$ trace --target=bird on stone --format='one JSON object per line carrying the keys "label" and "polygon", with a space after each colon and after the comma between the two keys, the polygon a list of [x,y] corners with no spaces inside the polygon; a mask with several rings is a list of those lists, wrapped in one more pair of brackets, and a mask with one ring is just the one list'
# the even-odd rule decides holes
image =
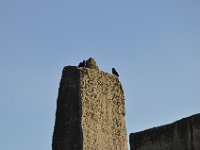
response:
{"label": "bird on stone", "polygon": [[85,67],[86,62],[85,61],[84,59],[82,63],[81,61],[78,66],[79,67]]}
{"label": "bird on stone", "polygon": [[112,68],[112,74],[117,75],[115,76],[119,77],[119,75],[115,69],[116,68]]}

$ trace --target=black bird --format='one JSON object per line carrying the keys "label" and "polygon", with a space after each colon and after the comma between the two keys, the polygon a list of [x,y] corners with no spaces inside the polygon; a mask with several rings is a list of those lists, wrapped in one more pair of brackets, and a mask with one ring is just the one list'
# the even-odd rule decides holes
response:
{"label": "black bird", "polygon": [[115,69],[116,68],[112,68],[112,74],[117,75],[115,76],[119,77],[119,75]]}
{"label": "black bird", "polygon": [[82,63],[81,61],[78,66],[79,67],[85,67],[86,63],[84,59]]}

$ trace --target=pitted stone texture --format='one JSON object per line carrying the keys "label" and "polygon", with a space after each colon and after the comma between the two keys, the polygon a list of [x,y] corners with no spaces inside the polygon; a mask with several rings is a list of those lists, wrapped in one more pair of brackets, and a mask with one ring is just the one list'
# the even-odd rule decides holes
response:
{"label": "pitted stone texture", "polygon": [[53,137],[53,141],[52,148],[54,150],[127,150],[127,140],[125,122],[124,93],[122,87],[119,80],[113,75],[100,71],[94,67],[94,69],[85,67],[72,67],[68,66],[63,69],[63,71],[58,94],[57,104],[56,119]]}
{"label": "pitted stone texture", "polygon": [[85,67],[93,69],[99,70],[99,69],[96,63],[95,59],[91,58],[90,57],[87,61],[86,59],[86,66]]}
{"label": "pitted stone texture", "polygon": [[197,114],[192,116],[178,121],[171,124],[155,128],[154,128],[139,132],[130,134],[130,138],[129,136],[131,150],[200,150],[200,114]]}
{"label": "pitted stone texture", "polygon": [[126,133],[125,120],[124,95],[122,87],[119,80],[113,75],[95,70],[95,69],[82,68],[81,73],[81,87],[82,109],[82,115],[83,141],[83,146],[84,150],[127,150],[127,142]]}

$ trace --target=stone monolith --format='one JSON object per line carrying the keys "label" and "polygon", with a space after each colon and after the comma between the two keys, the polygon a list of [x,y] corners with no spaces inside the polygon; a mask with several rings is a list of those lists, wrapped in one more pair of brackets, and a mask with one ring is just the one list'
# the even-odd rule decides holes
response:
{"label": "stone monolith", "polygon": [[127,141],[125,120],[125,116],[124,93],[120,82],[117,76],[107,73],[100,71],[94,59],[90,59],[86,61],[86,66],[82,67],[70,66],[64,67],[60,83],[57,101],[56,120],[54,129],[52,146],[52,150],[127,150]]}

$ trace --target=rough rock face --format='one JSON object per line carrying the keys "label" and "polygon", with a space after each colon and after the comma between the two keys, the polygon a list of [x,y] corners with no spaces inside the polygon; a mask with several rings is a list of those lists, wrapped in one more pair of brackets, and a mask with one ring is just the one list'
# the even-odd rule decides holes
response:
{"label": "rough rock face", "polygon": [[63,70],[58,96],[57,103],[56,120],[54,129],[53,138],[52,149],[55,150],[127,150],[127,142],[125,122],[124,94],[122,87],[118,78],[111,74],[100,71],[96,65],[96,67],[90,64],[96,64],[93,60],[87,63],[86,62],[86,67],[82,67],[66,66]]}
{"label": "rough rock face", "polygon": [[192,116],[178,121],[171,124],[162,126],[135,133],[130,134],[130,138],[129,136],[131,150],[200,150],[200,114],[197,114]]}
{"label": "rough rock face", "polygon": [[82,105],[80,99],[81,99],[80,92],[80,71],[76,68],[78,67],[69,67],[71,66],[63,68],[62,77],[60,83],[59,91],[57,101],[56,119],[55,124],[53,136],[52,150],[82,150],[83,148],[83,136],[81,124],[82,110]]}

